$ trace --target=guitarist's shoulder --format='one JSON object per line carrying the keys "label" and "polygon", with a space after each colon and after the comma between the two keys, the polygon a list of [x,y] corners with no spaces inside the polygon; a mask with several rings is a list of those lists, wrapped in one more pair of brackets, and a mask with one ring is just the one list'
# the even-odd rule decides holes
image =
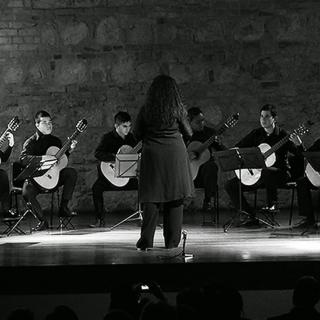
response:
{"label": "guitarist's shoulder", "polygon": [[116,131],[115,130],[111,130],[113,131],[105,132],[102,136],[102,140],[111,139],[113,139],[117,137]]}
{"label": "guitarist's shoulder", "polygon": [[26,137],[24,141],[24,145],[30,144],[29,143],[37,140],[37,134],[35,133],[30,136]]}
{"label": "guitarist's shoulder", "polygon": [[129,132],[127,136],[127,138],[131,143],[135,145],[138,141],[137,140],[133,133]]}
{"label": "guitarist's shoulder", "polygon": [[256,127],[258,128],[255,128],[249,131],[247,135],[252,135],[261,134],[265,132],[264,128],[260,127]]}
{"label": "guitarist's shoulder", "polygon": [[54,135],[50,135],[48,138],[50,139],[50,144],[53,146],[61,147],[62,143],[61,139],[58,137]]}

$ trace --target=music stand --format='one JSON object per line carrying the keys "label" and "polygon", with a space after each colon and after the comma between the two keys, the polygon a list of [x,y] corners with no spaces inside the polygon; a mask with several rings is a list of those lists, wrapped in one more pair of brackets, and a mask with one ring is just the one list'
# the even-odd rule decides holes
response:
{"label": "music stand", "polygon": [[[41,156],[36,156],[32,158],[28,164],[24,169],[14,180],[17,181],[21,181],[30,180],[35,177],[40,176],[42,175],[44,170],[46,171],[46,170],[50,169],[53,164],[56,163],[57,159],[53,159],[43,160]],[[33,210],[31,203],[28,201],[26,205],[26,209],[24,213],[22,214],[15,224],[13,224],[6,234],[8,236],[16,229],[24,218],[29,214],[31,214],[35,219],[39,220]]]}
{"label": "music stand", "polygon": [[[231,171],[239,170],[239,209],[236,213],[224,226],[224,232],[227,232],[228,230],[233,224],[236,217],[242,214],[247,217],[251,217],[249,213],[242,210],[242,190],[241,169],[257,169],[265,167],[265,163],[263,155],[258,147],[252,147],[250,148],[235,148],[227,150],[213,153],[218,164],[222,171]],[[254,218],[259,221],[269,226],[274,227],[266,221],[256,217]]]}
{"label": "music stand", "polygon": [[[127,221],[142,220],[142,213],[140,201],[139,180],[138,171],[138,167],[140,160],[140,154],[117,154],[115,161],[115,177],[121,178],[137,178],[138,183],[137,198],[138,206],[137,210],[132,214],[111,227],[108,230],[112,230]],[[135,218],[134,216],[139,216]]]}

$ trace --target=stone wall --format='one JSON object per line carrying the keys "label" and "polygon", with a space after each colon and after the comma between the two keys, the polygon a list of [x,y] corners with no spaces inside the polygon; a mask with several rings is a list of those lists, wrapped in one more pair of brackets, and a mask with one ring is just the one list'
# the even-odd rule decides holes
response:
{"label": "stone wall", "polygon": [[[144,100],[146,91],[153,77],[162,72],[168,73],[176,79],[182,90],[187,105],[201,107],[212,124],[218,125],[232,113],[240,112],[239,124],[225,133],[223,140],[226,145],[232,146],[244,135],[258,125],[258,113],[260,105],[267,102],[276,104],[279,109],[279,123],[289,130],[295,127],[302,121],[309,119],[319,121],[320,83],[320,2],[311,0],[133,0],[1,0],[0,8],[0,128],[4,128],[9,119],[17,114],[24,121],[16,134],[17,143],[11,160],[17,159],[23,142],[34,130],[32,117],[37,110],[44,109],[53,114],[55,133],[63,140],[72,133],[78,120],[84,117],[88,119],[89,126],[86,132],[80,137],[78,146],[69,163],[79,171],[79,180],[73,202],[75,209],[92,210],[91,187],[96,177],[96,164],[93,153],[102,134],[112,128],[114,114],[119,110],[127,110],[134,117]],[[129,205],[134,206],[135,194],[129,192],[125,194],[114,194],[106,204],[108,209]],[[309,145],[319,134],[320,126],[315,125],[310,136],[304,139]],[[220,205],[226,206],[230,203],[222,190]],[[220,178],[221,185],[232,174],[222,174]]]}

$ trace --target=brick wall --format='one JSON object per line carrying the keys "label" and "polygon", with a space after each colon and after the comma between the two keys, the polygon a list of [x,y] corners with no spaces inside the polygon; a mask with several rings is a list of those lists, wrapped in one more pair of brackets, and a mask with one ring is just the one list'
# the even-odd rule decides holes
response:
{"label": "brick wall", "polygon": [[[12,115],[19,115],[23,122],[16,135],[17,143],[11,160],[15,160],[19,155],[23,141],[34,131],[32,117],[37,110],[45,109],[53,115],[56,134],[63,140],[72,133],[79,118],[87,117],[89,124],[87,131],[80,137],[77,149],[69,161],[80,173],[73,204],[76,209],[92,210],[91,189],[96,173],[96,164],[93,153],[102,134],[112,128],[113,116],[119,110],[126,110],[134,116],[144,100],[146,91],[152,78],[160,72],[167,72],[177,80],[182,90],[187,105],[201,107],[210,121],[217,125],[232,113],[240,112],[239,124],[225,133],[223,142],[231,147],[244,135],[258,125],[258,113],[260,105],[267,102],[275,103],[279,109],[279,123],[290,130],[306,119],[319,120],[320,38],[320,2],[309,0],[299,1],[257,0],[84,0],[2,0],[0,6],[0,125],[2,130]],[[113,209],[119,206],[134,205],[134,194],[130,192],[126,195],[112,195],[112,201],[106,201],[107,208]],[[305,140],[308,145],[318,136],[320,127],[316,125]],[[221,191],[221,206],[228,206],[228,198]],[[230,174],[222,174],[220,178],[222,184]]]}

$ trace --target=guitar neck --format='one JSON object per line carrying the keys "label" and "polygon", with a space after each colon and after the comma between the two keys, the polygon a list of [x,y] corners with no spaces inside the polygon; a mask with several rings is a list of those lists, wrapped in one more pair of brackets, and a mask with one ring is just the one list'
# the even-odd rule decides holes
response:
{"label": "guitar neck", "polygon": [[64,143],[61,149],[57,152],[56,157],[59,160],[66,152],[69,149],[72,142],[79,134],[80,132],[81,131],[75,130],[73,134],[69,137],[68,138]]}
{"label": "guitar neck", "polygon": [[0,148],[1,148],[6,140],[6,135],[9,130],[9,128],[7,128],[0,137]]}
{"label": "guitar neck", "polygon": [[198,152],[200,153],[207,149],[214,141],[215,140],[217,136],[221,135],[228,127],[225,123],[218,129],[216,134],[212,136],[203,143],[202,144],[200,148],[198,148]]}
{"label": "guitar neck", "polygon": [[263,155],[265,159],[269,157],[269,156],[275,152],[286,143],[289,139],[290,135],[288,135],[286,136],[279,141],[263,154]]}
{"label": "guitar neck", "polygon": [[142,147],[142,140],[138,142],[136,146],[132,149],[132,153],[137,153]]}

